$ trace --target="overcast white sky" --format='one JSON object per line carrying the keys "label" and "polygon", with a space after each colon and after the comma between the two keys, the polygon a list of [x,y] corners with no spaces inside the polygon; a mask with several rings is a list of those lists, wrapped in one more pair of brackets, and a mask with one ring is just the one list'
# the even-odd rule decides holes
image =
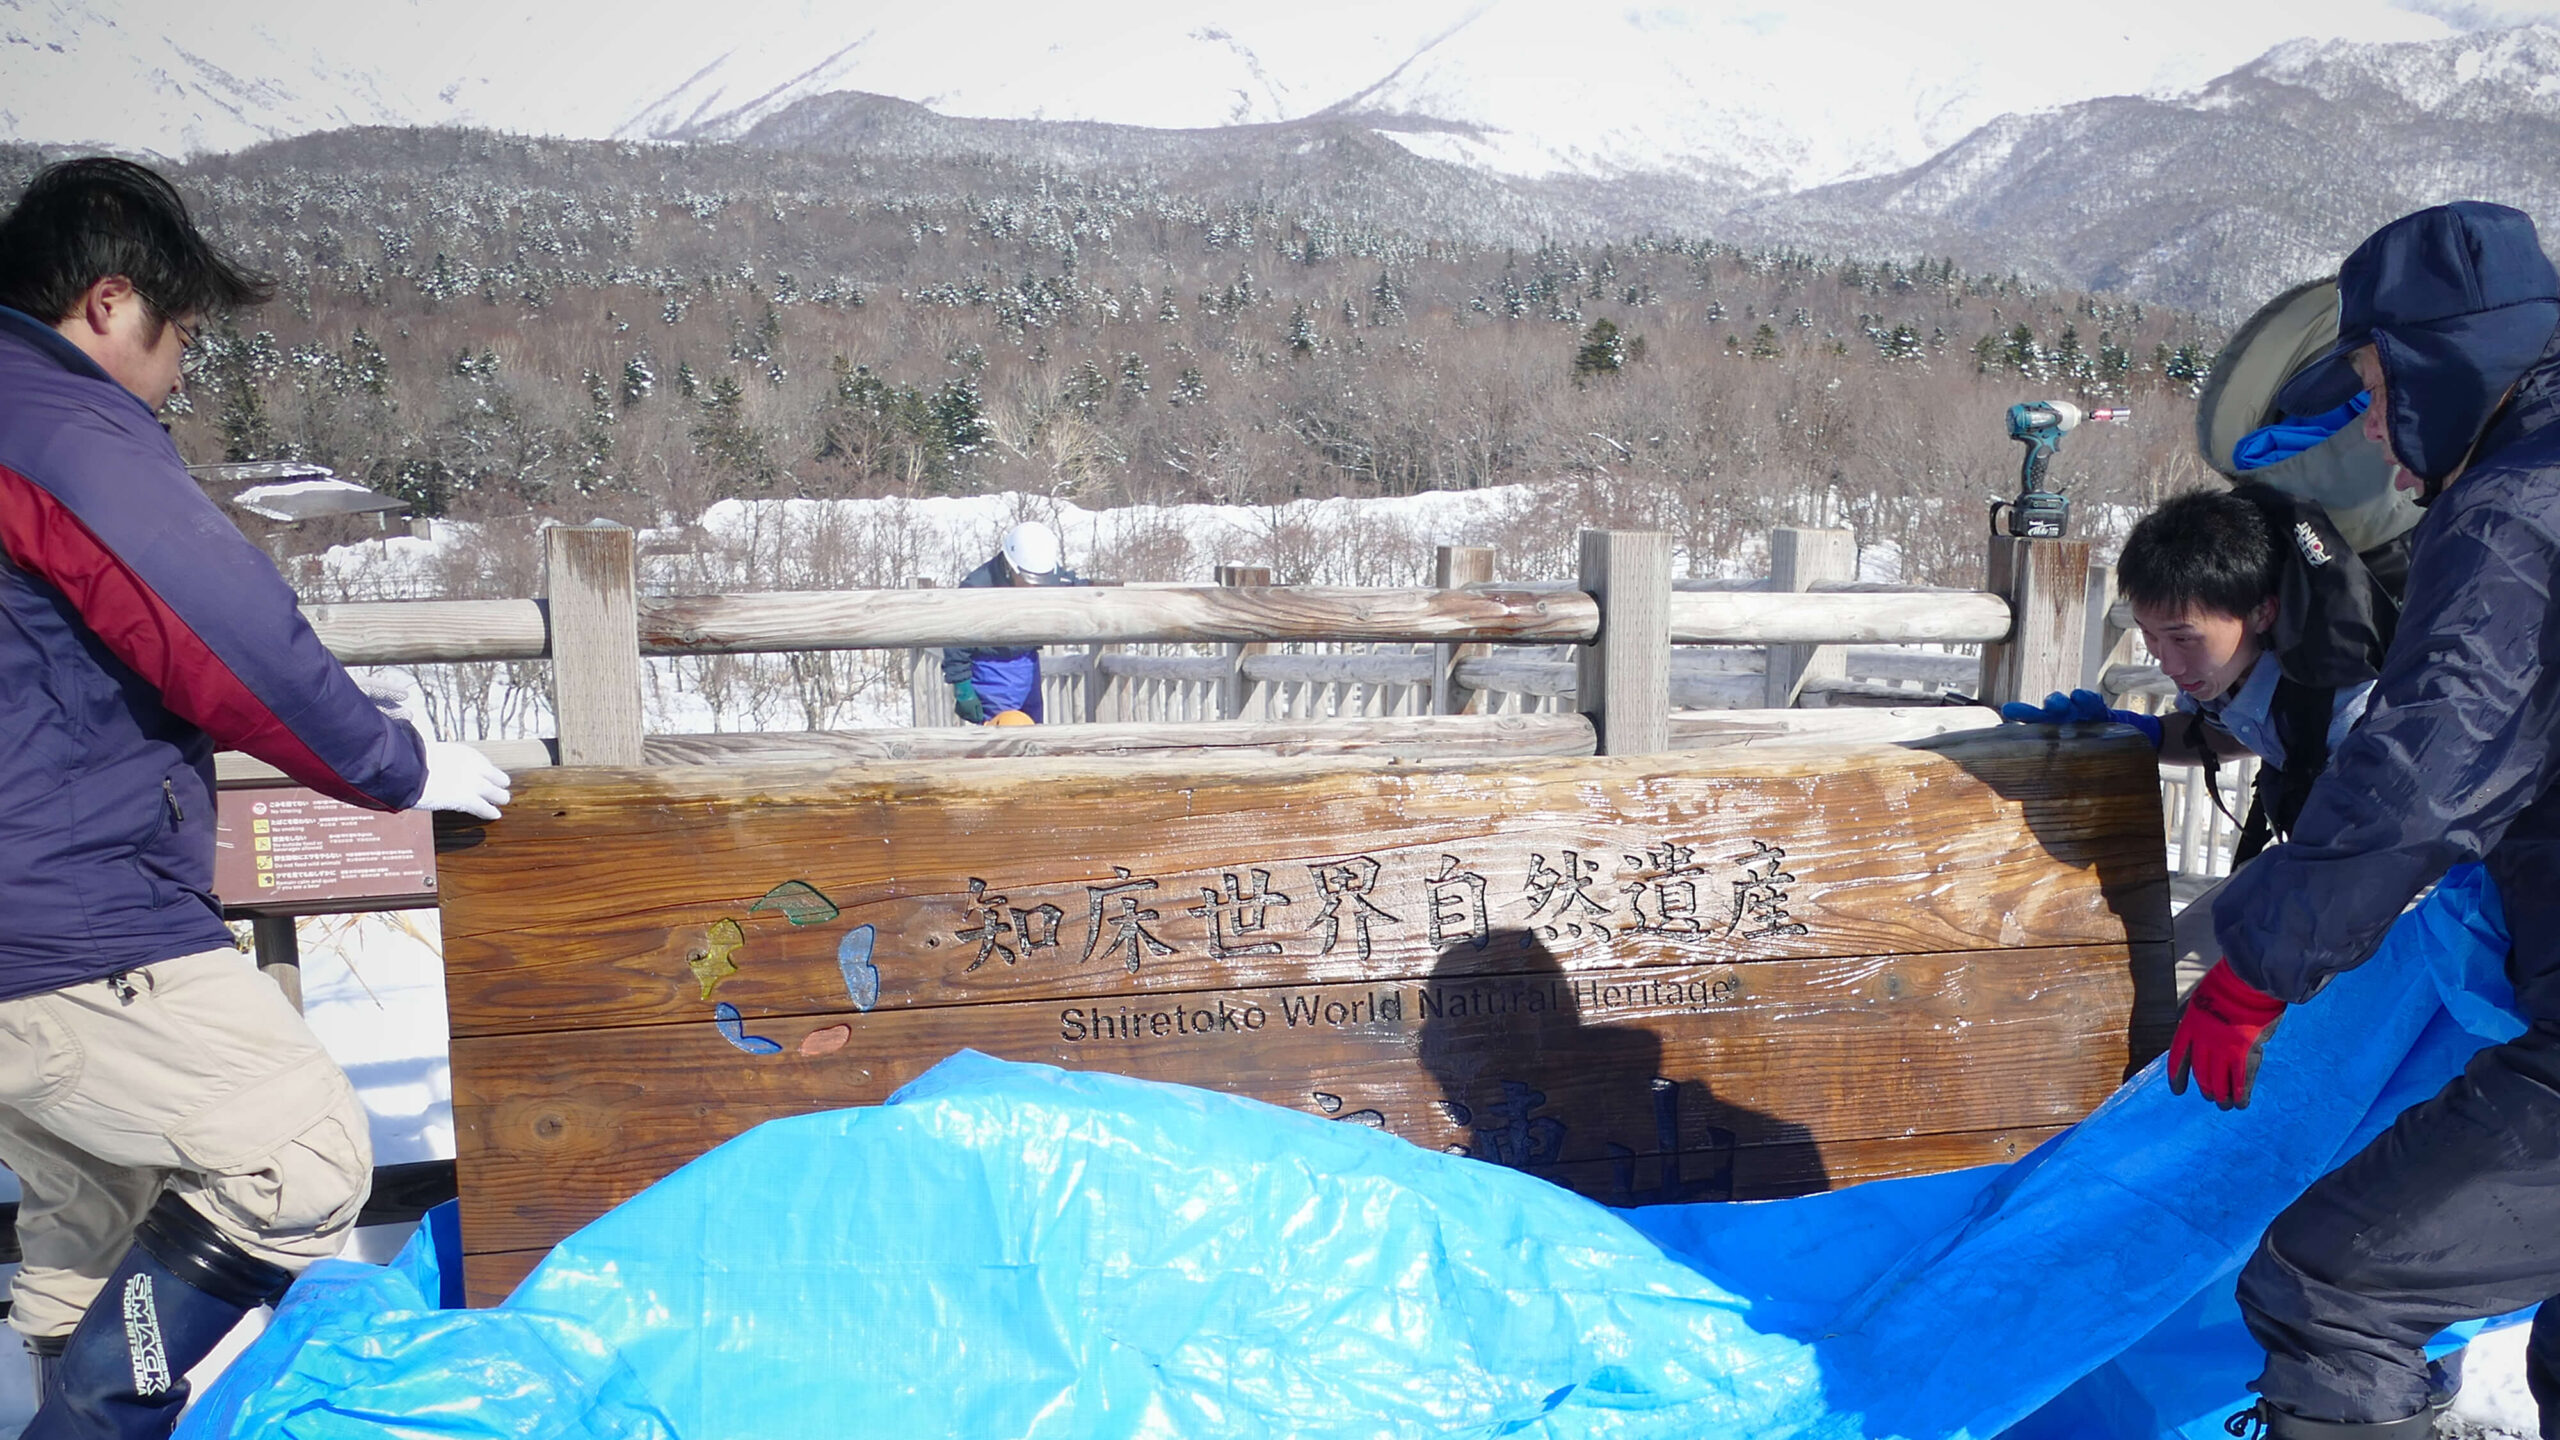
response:
{"label": "overcast white sky", "polygon": [[1919,159],[1994,115],[2110,94],[2190,89],[2288,39],[2437,40],[2464,28],[2560,18],[2560,0],[2482,5],[2435,0],[2051,0],[2029,9],[2009,0],[1775,0],[1597,5],[1587,0],[950,0],[368,0],[0,0],[0,135],[54,142],[102,141],[175,154],[350,123],[463,123],[573,136],[648,135],[826,90],[861,89],[917,100],[947,113],[1191,126],[1297,118],[1347,101],[1477,123],[1493,132],[1485,158],[1518,169],[1737,136],[1763,169],[1803,180]]}

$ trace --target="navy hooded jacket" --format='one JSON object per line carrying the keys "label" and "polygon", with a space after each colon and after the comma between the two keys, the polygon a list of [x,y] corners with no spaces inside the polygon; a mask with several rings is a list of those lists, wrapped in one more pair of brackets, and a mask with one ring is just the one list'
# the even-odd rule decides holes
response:
{"label": "navy hooded jacket", "polygon": [[[2415,531],[2404,612],[2362,723],[2338,747],[2286,843],[2271,848],[2233,876],[2214,909],[2225,958],[2242,980],[2289,1002],[2306,1000],[2332,975],[2363,962],[2408,902],[2455,863],[2485,858],[2506,907],[2515,946],[2509,969],[2528,1014],[2560,1022],[2560,729],[2560,336],[2553,327],[2560,308],[2504,303],[2469,316],[2437,314],[2414,326],[2421,341],[2399,344],[2388,328],[2379,334],[2395,453],[2444,477],[2470,458]],[[2384,275],[2402,282],[2449,253],[2440,242],[2393,255]],[[2550,263],[2535,249],[2502,261],[2552,287]],[[2427,274],[2438,292],[2460,291],[2466,277]]]}
{"label": "navy hooded jacket", "polygon": [[0,695],[0,982],[0,1000],[32,994],[232,943],[211,889],[216,825],[212,755],[217,746],[249,751],[315,791],[387,811],[414,805],[424,785],[423,745],[414,728],[378,710],[313,634],[272,562],[215,509],[189,475],[152,410],[50,326],[0,306]]}
{"label": "navy hooded jacket", "polygon": [[[943,652],[942,671],[947,685],[970,681],[990,715],[1005,710],[1021,710],[1035,721],[1044,721],[1040,652],[1037,646],[1000,646],[996,647],[947,647]],[[1002,555],[992,557],[964,577],[959,588],[1003,588],[1012,584],[1012,572]],[[1062,570],[1050,584],[1072,586],[1084,583],[1071,572]]]}

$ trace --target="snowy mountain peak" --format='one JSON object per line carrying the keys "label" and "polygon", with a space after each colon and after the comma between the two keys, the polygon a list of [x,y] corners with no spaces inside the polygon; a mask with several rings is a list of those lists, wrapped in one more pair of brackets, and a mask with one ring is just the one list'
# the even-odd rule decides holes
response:
{"label": "snowy mountain peak", "polygon": [[[2290,40],[2426,41],[2456,33],[2406,0],[2157,0],[2131,11],[2113,0],[2051,0],[2035,14],[2042,60],[2023,64],[2010,40],[2019,21],[2007,0],[1945,0],[1928,7],[1880,7],[1867,0],[1797,0],[1783,7],[1719,0],[1603,8],[1568,0],[1302,0],[1285,7],[1228,0],[1122,0],[1103,6],[995,0],[943,7],[848,7],[816,0],[734,0],[709,15],[693,0],[526,6],[514,0],[190,0],[0,0],[0,137],[187,154],[351,124],[469,125],[571,137],[730,137],[813,95],[857,90],[917,101],[944,115],[1202,128],[1359,113],[1429,124],[1428,138],[1400,137],[1422,152],[1514,175],[1674,173],[1779,191],[1908,168],[2002,113],[2031,113],[2106,95],[2187,93]],[[2559,17],[2560,0],[2522,0]]]}
{"label": "snowy mountain peak", "polygon": [[2458,34],[2432,43],[2381,45],[2334,41],[2297,40],[2280,46],[2212,86],[2209,97],[2256,81],[2292,86],[2337,103],[2395,103],[2427,114],[2459,109],[2485,92],[2494,94],[2501,111],[2521,102],[2545,113],[2560,114],[2560,25],[2536,23],[2506,29]]}

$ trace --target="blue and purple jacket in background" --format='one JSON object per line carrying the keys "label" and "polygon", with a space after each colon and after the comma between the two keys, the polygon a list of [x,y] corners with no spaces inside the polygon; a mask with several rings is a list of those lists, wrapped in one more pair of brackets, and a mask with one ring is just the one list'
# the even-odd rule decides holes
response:
{"label": "blue and purple jacket in background", "polygon": [[212,754],[217,747],[245,750],[316,791],[372,809],[411,806],[424,786],[423,745],[415,729],[377,708],[313,634],[272,562],[217,511],[190,476],[154,412],[47,324],[0,306],[0,688],[0,1000],[32,994],[232,943],[211,888],[216,834]]}
{"label": "blue and purple jacket in background", "polygon": [[[1033,646],[946,647],[942,664],[945,683],[955,686],[965,680],[972,684],[990,716],[1006,710],[1020,710],[1036,722],[1044,722],[1042,674],[1039,647]],[[1001,554],[976,567],[960,583],[960,588],[1002,588],[1012,584],[1012,573]],[[1074,586],[1084,583],[1072,572],[1063,570],[1048,584]]]}

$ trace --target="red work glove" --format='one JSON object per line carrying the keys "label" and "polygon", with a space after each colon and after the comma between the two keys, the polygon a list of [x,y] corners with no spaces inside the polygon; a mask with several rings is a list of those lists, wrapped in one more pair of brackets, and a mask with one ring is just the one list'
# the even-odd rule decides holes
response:
{"label": "red work glove", "polygon": [[2201,1092],[2224,1110],[2247,1107],[2266,1039],[2287,1007],[2284,1002],[2255,989],[2237,976],[2225,960],[2218,960],[2187,999],[2170,1046],[2168,1073],[2172,1092],[2183,1095],[2191,1072]]}

